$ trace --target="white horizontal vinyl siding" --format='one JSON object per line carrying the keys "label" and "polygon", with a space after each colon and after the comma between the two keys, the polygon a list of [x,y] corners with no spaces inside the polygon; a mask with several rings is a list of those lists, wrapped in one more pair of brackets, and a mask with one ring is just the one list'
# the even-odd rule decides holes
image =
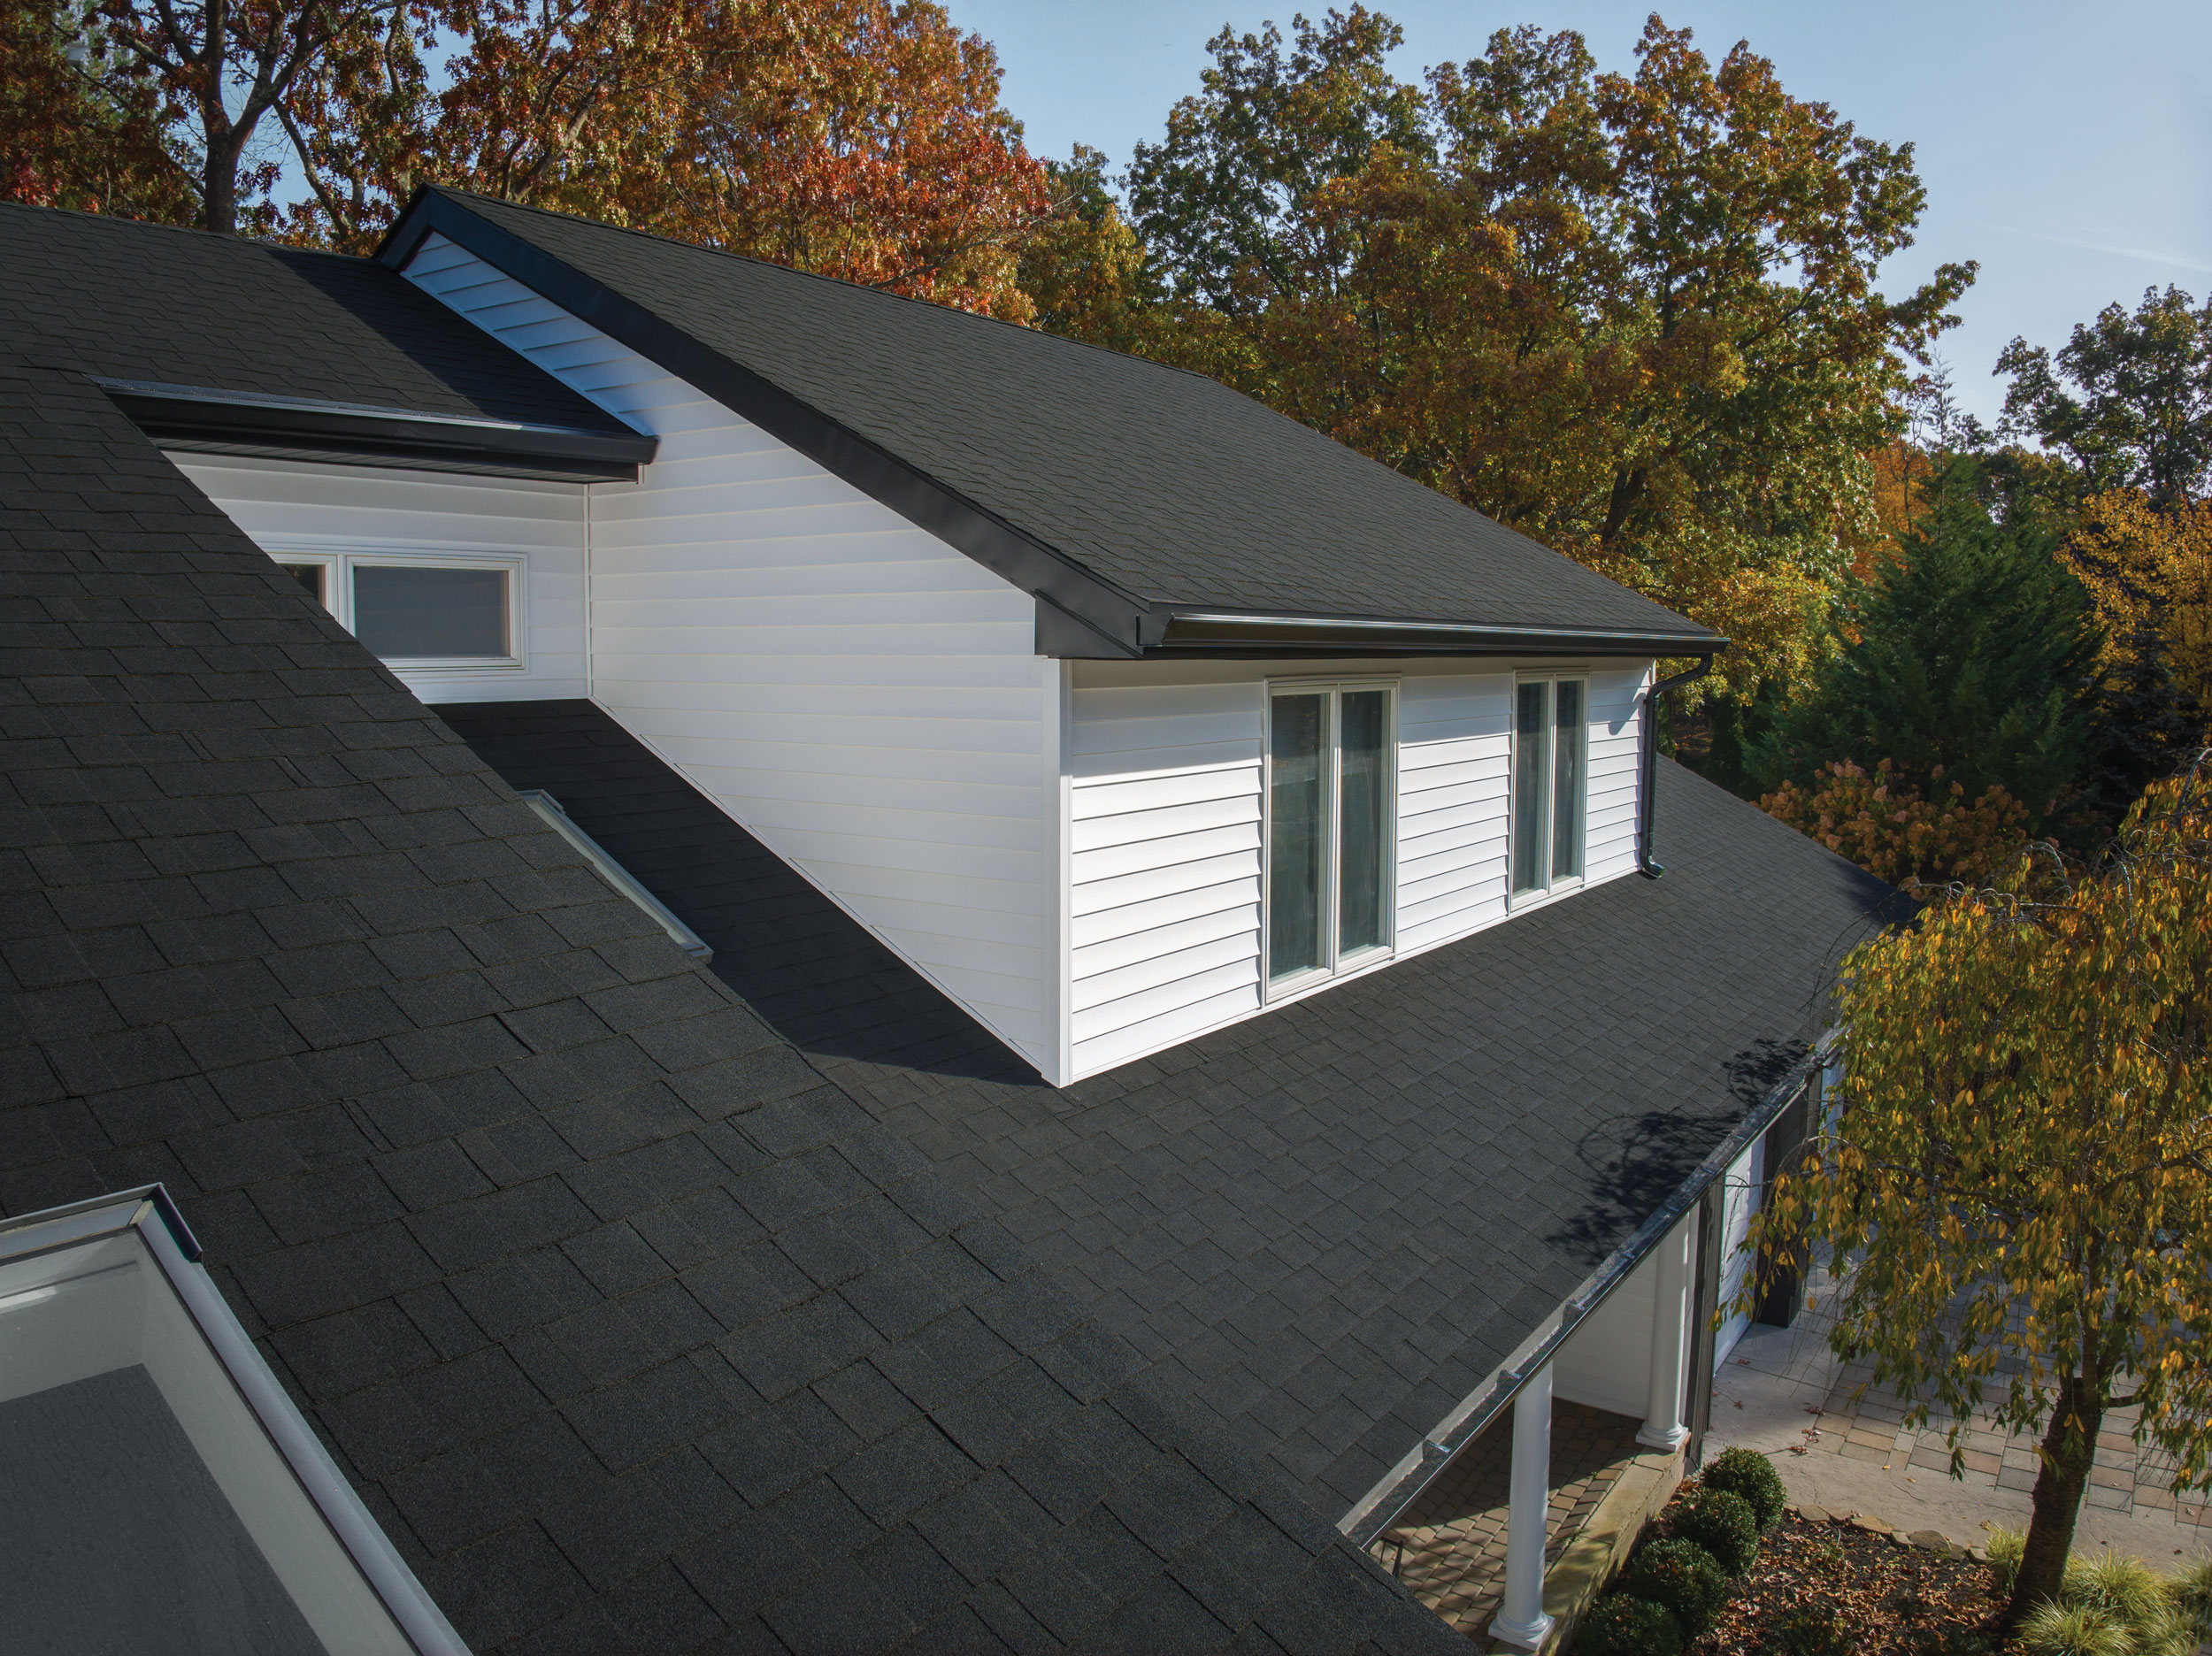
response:
{"label": "white horizontal vinyl siding", "polygon": [[[1073,663],[1070,747],[1072,778],[1071,1010],[1073,1074],[1092,1074],[1260,1011],[1264,1002],[1261,953],[1263,707],[1267,678],[1316,675],[1313,663]],[[1328,663],[1330,676],[1391,678],[1399,681],[1395,957],[1437,947],[1507,918],[1509,770],[1512,687],[1517,666],[1571,667],[1572,663],[1374,662]],[[1588,884],[1619,877],[1635,867],[1636,708],[1645,668],[1590,670]]]}
{"label": "white horizontal vinyl siding", "polygon": [[1071,1037],[1074,1073],[1092,1074],[1259,1008],[1262,699],[1256,683],[1149,683],[1137,680],[1072,691]]}
{"label": "white horizontal vinyl siding", "polygon": [[1033,600],[700,392],[442,239],[431,236],[407,268],[410,279],[618,418],[660,438],[660,452],[635,486],[594,486],[589,579],[594,701],[1046,1075],[1061,1081],[1058,864],[1059,667],[1033,655]]}
{"label": "white horizontal vinyl siding", "polygon": [[584,556],[588,498],[581,485],[178,453],[170,459],[259,546],[272,553],[464,554],[521,557],[523,667],[471,671],[400,671],[397,675],[425,702],[579,698],[587,694]]}

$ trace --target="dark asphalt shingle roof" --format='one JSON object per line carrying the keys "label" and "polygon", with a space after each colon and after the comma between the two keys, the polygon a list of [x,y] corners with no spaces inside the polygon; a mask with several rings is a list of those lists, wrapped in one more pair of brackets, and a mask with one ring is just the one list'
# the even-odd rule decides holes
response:
{"label": "dark asphalt shingle roof", "polygon": [[1695,634],[1704,630],[1532,540],[1209,379],[1025,328],[598,223],[442,189],[433,194],[552,257],[942,484],[956,494],[1147,603],[1299,614]]}
{"label": "dark asphalt shingle roof", "polygon": [[1151,1371],[1278,1466],[1333,1517],[1350,1509],[1647,1218],[1782,1076],[1820,1028],[1827,974],[1893,893],[1845,861],[1670,762],[1661,763],[1658,837],[1665,878],[1617,880],[1291,1006],[1063,1089],[1054,1089],[588,702],[455,707],[449,719],[514,785],[542,787],[716,948],[713,970],[822,1070],[1018,1236],[1072,1299],[1142,1353]]}
{"label": "dark asphalt shingle roof", "polygon": [[159,1178],[178,1196],[223,1293],[380,1522],[465,1637],[480,1651],[1126,1649],[1451,1652],[1460,1642],[1086,1312],[989,1210],[795,1049],[592,873],[486,765],[197,494],[81,373],[51,364],[55,335],[0,359],[0,1205],[12,1215]]}
{"label": "dark asphalt shingle roof", "polygon": [[375,261],[273,245],[188,229],[0,203],[0,338],[22,356],[96,376],[449,415],[477,415],[620,434],[626,426]]}

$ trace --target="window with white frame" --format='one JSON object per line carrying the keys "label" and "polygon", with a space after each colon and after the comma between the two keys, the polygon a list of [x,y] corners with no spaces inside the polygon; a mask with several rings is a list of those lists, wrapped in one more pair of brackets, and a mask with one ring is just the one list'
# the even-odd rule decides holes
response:
{"label": "window with white frame", "polygon": [[1393,947],[1396,687],[1386,681],[1286,681],[1269,686],[1266,761],[1265,952],[1270,993],[1300,986],[1387,955]]}
{"label": "window with white frame", "polygon": [[1517,678],[1512,739],[1510,836],[1511,896],[1517,901],[1578,883],[1583,875],[1587,759],[1587,680],[1579,675],[1531,673]]}
{"label": "window with white frame", "polygon": [[388,666],[412,671],[505,669],[523,666],[522,559],[465,555],[279,551],[271,556]]}

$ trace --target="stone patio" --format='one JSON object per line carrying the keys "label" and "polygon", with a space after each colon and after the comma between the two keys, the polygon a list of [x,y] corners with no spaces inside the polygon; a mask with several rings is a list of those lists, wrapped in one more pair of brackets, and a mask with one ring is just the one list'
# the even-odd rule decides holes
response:
{"label": "stone patio", "polygon": [[[1461,1631],[1481,1641],[1502,1599],[1512,1420],[1509,1411],[1456,1456],[1370,1548],[1385,1568],[1394,1568],[1411,1593]],[[1640,1421],[1564,1401],[1555,1401],[1553,1412],[1548,1571],[1571,1545],[1627,1467],[1644,1453],[1633,1439]]]}
{"label": "stone patio", "polygon": [[[1809,1282],[1808,1307],[1791,1329],[1753,1328],[1717,1374],[1709,1452],[1734,1442],[1771,1455],[1795,1499],[1842,1514],[1855,1510],[1880,1516],[1902,1529],[1935,1528],[1970,1545],[1979,1542],[1986,1522],[2024,1527],[2037,1467],[2035,1439],[2006,1434],[1981,1415],[1967,1422],[1962,1476],[1950,1476],[1947,1414],[1938,1411],[1918,1430],[1904,1426],[1905,1409],[1893,1392],[1870,1384],[1870,1364],[1840,1365],[1826,1349],[1830,1322],[1823,1309],[1834,1288],[1824,1271]],[[2212,1547],[2212,1494],[2200,1489],[2175,1498],[2172,1458],[2131,1438],[2136,1411],[2122,1410],[2107,1416],[2078,1530],[2077,1552],[2110,1546],[2165,1568]]]}

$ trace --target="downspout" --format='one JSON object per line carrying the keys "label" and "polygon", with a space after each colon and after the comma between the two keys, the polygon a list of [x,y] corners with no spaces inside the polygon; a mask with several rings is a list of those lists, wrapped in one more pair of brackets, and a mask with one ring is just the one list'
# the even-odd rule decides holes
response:
{"label": "downspout", "polygon": [[1656,681],[1646,694],[1640,707],[1641,764],[1640,791],[1640,823],[1637,855],[1637,870],[1647,878],[1657,879],[1665,870],[1652,856],[1655,809],[1656,748],[1655,704],[1659,695],[1709,675],[1717,656],[1707,652],[1695,668]]}

